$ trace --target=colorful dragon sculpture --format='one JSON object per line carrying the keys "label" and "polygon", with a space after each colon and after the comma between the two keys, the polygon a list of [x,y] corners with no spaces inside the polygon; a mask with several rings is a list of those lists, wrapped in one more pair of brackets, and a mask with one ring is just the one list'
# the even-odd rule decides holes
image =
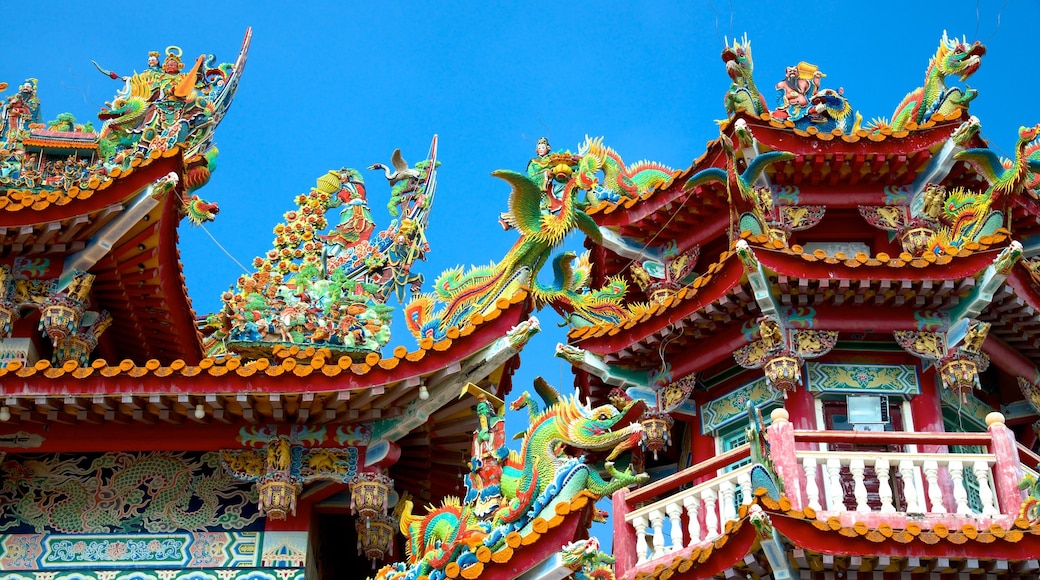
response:
{"label": "colorful dragon sculpture", "polygon": [[610,278],[606,286],[589,292],[588,286],[591,267],[588,252],[583,253],[580,258],[573,252],[567,251],[553,258],[553,267],[554,277],[551,285],[543,285],[536,280],[532,282],[531,292],[537,309],[550,304],[566,321],[560,325],[569,324],[579,326],[608,322],[615,324],[625,319],[630,314],[621,303],[627,290],[627,282],[620,276]]}
{"label": "colorful dragon sculpture", "polygon": [[956,87],[947,88],[945,82],[946,76],[959,75],[962,82],[977,70],[986,51],[985,47],[978,41],[969,45],[965,39],[950,39],[945,30],[936,53],[930,60],[926,71],[924,85],[907,94],[894,111],[890,125],[893,131],[903,130],[909,122],[919,124],[929,119],[935,113],[949,114],[958,109],[967,109],[969,104],[977,95],[977,91],[969,88],[963,90]]}
{"label": "colorful dragon sculpture", "polygon": [[[535,519],[550,519],[558,502],[567,501],[586,490],[598,498],[609,495],[619,489],[644,482],[648,479],[646,475],[617,470],[612,463],[621,453],[638,445],[642,435],[642,425],[632,420],[642,411],[638,404],[623,412],[610,404],[592,409],[580,403],[576,396],[562,397],[542,380],[535,387],[547,407],[542,411],[526,391],[513,406],[527,405],[533,421],[524,435],[521,452],[480,454],[486,462],[503,455],[496,508],[476,510],[474,502],[449,497],[438,507],[429,506],[425,516],[412,515],[410,503],[406,504],[401,515],[400,528],[408,539],[408,561],[383,567],[376,577],[381,580],[415,580],[424,577],[434,580],[446,578],[445,569],[452,562],[463,569],[478,562],[475,552],[484,546],[493,553],[506,548],[506,537],[513,532],[529,534]],[[605,463],[599,466],[588,463],[573,451],[583,453],[607,453]],[[470,496],[477,496],[470,487],[484,480],[470,477],[466,482]],[[499,420],[488,423],[502,429],[503,404],[496,411]],[[481,469],[479,458],[474,456],[473,470]],[[480,446],[479,431],[474,434],[476,451]],[[606,479],[600,475],[600,468],[608,475]]]}
{"label": "colorful dragon sculpture", "polygon": [[[502,215],[502,223],[508,228],[517,230],[521,236],[500,262],[464,271],[461,267],[447,270],[435,281],[433,293],[419,296],[405,308],[408,329],[418,338],[440,339],[446,335],[448,328],[465,326],[473,315],[486,313],[494,307],[498,299],[530,286],[553,251],[573,229],[577,228],[597,243],[601,238],[598,227],[583,208],[606,199],[643,195],[671,177],[671,169],[653,162],[642,162],[626,167],[615,152],[602,144],[602,139],[586,138],[577,155],[567,152],[548,153],[548,141],[539,142],[539,156],[531,161],[526,174],[505,170],[496,171],[491,174],[510,183],[509,212]],[[612,282],[607,289],[586,293],[571,280],[560,279],[554,288],[542,287],[542,303],[552,303],[556,308],[576,315],[569,319],[590,322],[615,320],[624,313],[613,306],[613,296],[624,290]]]}
{"label": "colorful dragon sculpture", "polygon": [[751,114],[756,117],[768,111],[765,98],[755,85],[753,77],[753,64],[750,40],[745,36],[740,40],[735,39],[732,46],[727,46],[722,52],[722,59],[726,66],[727,73],[733,81],[724,98],[725,111],[730,115],[741,112]]}
{"label": "colorful dragon sculpture", "polygon": [[[739,222],[733,225],[738,229],[731,235],[736,235],[743,231],[749,231],[753,234],[761,234],[769,231],[765,214],[772,209],[772,193],[766,188],[756,188],[755,183],[768,166],[773,163],[791,159],[795,157],[792,153],[777,151],[761,153],[748,163],[743,171],[737,172],[737,149],[734,145],[734,140],[724,133],[720,133],[720,140],[726,155],[726,169],[718,168],[705,169],[691,176],[683,188],[689,191],[709,183],[718,183],[725,186],[731,197],[731,203],[739,214]],[[735,138],[740,141],[741,148],[752,143],[754,138],[744,119],[738,119],[734,126]],[[738,195],[732,196],[734,189]]]}
{"label": "colorful dragon sculpture", "polygon": [[[306,344],[326,347],[343,354],[353,353],[359,356],[377,351],[389,341],[392,306],[385,304],[392,294],[401,298],[409,290],[417,290],[423,278],[410,270],[415,261],[423,259],[429,248],[424,234],[435,192],[437,138],[433,140],[429,158],[416,165],[398,193],[395,209],[400,218],[392,220],[388,228],[377,233],[367,201],[366,186],[358,170],[347,168],[325,173],[310,192],[295,197],[296,208],[284,214],[285,221],[274,228],[274,247],[264,255],[254,259],[255,274],[239,277],[235,288],[224,293],[222,311],[207,320],[205,330],[210,334],[205,344],[210,355],[229,349],[239,352],[265,351],[277,345]],[[326,212],[339,207],[340,221],[326,234]]]}
{"label": "colorful dragon sculpture", "polygon": [[1036,153],[1030,151],[1040,135],[1040,124],[1030,127],[1020,127],[1013,160],[1003,160],[992,149],[970,149],[957,154],[956,159],[970,163],[990,184],[986,190],[978,192],[959,187],[948,191],[940,185],[931,185],[925,190],[922,214],[919,218],[920,225],[933,226],[936,233],[927,249],[934,253],[955,254],[964,243],[977,240],[982,236],[990,234],[1004,226],[1006,207],[1011,197],[1027,189],[1040,170],[1040,160],[1030,158]]}

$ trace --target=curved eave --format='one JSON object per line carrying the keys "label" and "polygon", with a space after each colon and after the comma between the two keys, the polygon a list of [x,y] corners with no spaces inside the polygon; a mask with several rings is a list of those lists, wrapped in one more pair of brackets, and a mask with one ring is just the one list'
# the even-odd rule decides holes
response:
{"label": "curved eave", "polygon": [[866,153],[888,152],[906,154],[929,149],[946,141],[950,136],[964,121],[958,111],[948,118],[937,115],[913,130],[892,131],[886,128],[876,132],[861,129],[849,135],[816,132],[812,126],[809,131],[798,130],[772,119],[758,120],[743,115],[756,139],[774,150],[786,151],[799,155],[815,155],[833,153],[851,155]]}
{"label": "curved eave", "polygon": [[746,518],[733,522],[733,526],[713,541],[687,547],[674,553],[667,562],[652,561],[627,571],[620,577],[624,580],[663,580],[671,578],[709,578],[724,572],[746,556],[752,549],[757,539],[754,527],[747,522]]}
{"label": "curved eave", "polygon": [[[937,114],[932,119],[913,129],[893,132],[886,128],[878,131],[859,130],[851,135],[818,133],[813,127],[808,131],[801,131],[772,119],[767,114],[760,118],[740,114],[724,122],[722,132],[732,133],[733,124],[738,118],[746,121],[759,143],[772,150],[794,153],[800,158],[788,163],[804,163],[806,158],[812,159],[839,156],[852,160],[859,156],[882,153],[909,156],[924,152],[916,167],[920,168],[929,151],[943,144],[964,121],[959,110],[947,118]],[[599,225],[610,227],[621,227],[637,224],[657,212],[686,199],[686,193],[682,187],[686,180],[697,172],[711,167],[724,167],[723,150],[718,139],[707,142],[704,152],[685,170],[674,173],[671,180],[638,198],[624,199],[614,203],[603,203],[587,211]],[[851,207],[864,204],[883,203],[884,195],[872,193],[878,188],[865,186],[847,202],[837,199],[833,200]],[[717,198],[720,188],[706,188],[704,195]],[[974,136],[972,146],[986,146],[980,137]],[[775,171],[782,174],[784,163],[779,163]],[[803,203],[819,203],[814,199]],[[843,200],[848,192],[843,192]]]}
{"label": "curved eave", "polygon": [[[46,360],[32,366],[10,363],[0,370],[7,405],[14,416],[26,410],[33,421],[52,413],[66,423],[87,420],[107,410],[135,419],[163,419],[161,409],[173,410],[178,415],[189,415],[199,403],[207,408],[236,409],[263,406],[270,410],[270,399],[305,397],[321,408],[346,408],[352,392],[357,395],[363,391],[380,391],[389,385],[403,385],[439,371],[455,373],[460,362],[476,354],[504,336],[527,316],[529,302],[525,293],[521,292],[476,323],[437,343],[425,338],[414,352],[398,346],[390,357],[384,358],[372,353],[365,362],[355,363],[348,357],[327,361],[311,349],[285,349],[284,358],[264,359],[243,363],[237,357],[218,360],[206,358],[193,366],[180,359],[166,366],[153,359],[139,366],[129,359],[113,365],[98,359],[85,368],[72,362],[53,368]],[[396,401],[387,396],[384,400],[388,405]]]}
{"label": "curved eave", "polygon": [[[932,530],[920,530],[915,533],[895,529],[888,537],[879,531],[862,526],[858,531],[855,526],[832,528],[829,523],[805,518],[796,512],[794,516],[777,513],[771,514],[774,527],[796,546],[825,554],[839,554],[853,556],[886,556],[935,558],[955,556],[959,558],[1016,561],[1035,559],[1040,552],[1040,526],[1031,526],[1023,520],[1007,528],[994,524],[991,528],[978,530],[974,528],[947,531],[941,537]],[[865,536],[872,532],[876,533],[874,542]],[[900,534],[900,541],[894,537],[896,533]]]}
{"label": "curved eave", "polygon": [[532,526],[534,530],[523,536],[517,534],[507,538],[506,545],[498,551],[484,555],[487,561],[480,561],[482,553],[478,552],[478,563],[464,569],[455,577],[468,578],[480,578],[484,580],[513,580],[534,569],[544,562],[551,561],[563,546],[587,536],[587,527],[591,522],[596,496],[584,490],[571,500],[558,502],[555,506],[555,514],[551,519],[536,518]]}
{"label": "curved eave", "polygon": [[59,190],[35,192],[9,190],[0,192],[0,227],[15,228],[69,220],[81,216],[89,216],[101,212],[107,208],[125,202],[157,178],[170,172],[181,173],[183,169],[183,161],[180,148],[174,147],[161,154],[156,151],[152,155],[135,160],[136,165],[125,171],[114,170],[112,176],[91,184],[91,189],[81,190],[73,188],[68,191]]}
{"label": "curved eave", "polygon": [[799,278],[842,280],[918,280],[927,279],[936,281],[961,279],[975,276],[991,264],[1004,247],[975,246],[975,250],[963,249],[956,255],[942,255],[926,254],[922,257],[914,258],[907,255],[900,257],[834,257],[804,253],[798,245],[790,249],[771,250],[764,248],[755,248],[756,256],[763,266],[777,274]]}
{"label": "curved eave", "polygon": [[666,326],[683,319],[715,302],[727,292],[739,284],[744,275],[743,267],[739,260],[733,258],[732,252],[726,252],[720,261],[714,264],[692,284],[661,303],[656,303],[641,316],[616,325],[602,325],[577,328],[568,334],[569,342],[595,354],[604,355],[645,339]]}

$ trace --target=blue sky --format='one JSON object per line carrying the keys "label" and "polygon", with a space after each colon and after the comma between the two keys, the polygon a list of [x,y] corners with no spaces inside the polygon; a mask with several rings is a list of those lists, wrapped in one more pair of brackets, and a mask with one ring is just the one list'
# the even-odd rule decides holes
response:
{"label": "blue sky", "polygon": [[[96,72],[90,59],[122,75],[145,67],[147,52],[179,44],[188,63],[203,52],[215,54],[219,62],[234,60],[247,25],[254,33],[248,64],[234,105],[218,129],[219,167],[201,197],[220,203],[221,215],[206,228],[244,265],[270,247],[272,227],[321,173],[345,165],[363,170],[377,227],[387,226],[385,180],[366,166],[387,161],[397,146],[412,163],[423,159],[433,133],[440,136],[439,190],[427,234],[432,248],[428,263],[419,265],[429,284],[444,268],[499,260],[517,238],[497,225],[497,215],[505,209],[509,186],[488,174],[498,168],[523,170],[539,136],[548,134],[555,148],[574,148],[586,135],[601,136],[629,162],[646,158],[684,169],[718,133],[713,120],[723,118],[722,96],[730,83],[720,58],[724,37],[747,33],[752,41],[756,80],[769,102],[786,66],[808,60],[827,74],[823,87],[840,88],[866,119],[889,115],[906,93],[922,84],[925,68],[944,30],[986,43],[988,50],[981,68],[967,83],[981,92],[971,107],[992,145],[1010,153],[1018,126],[1040,122],[1033,100],[1040,87],[1033,65],[1040,5],[1030,0],[855,3],[829,2],[712,2],[592,3],[389,3],[379,6],[352,3],[222,2],[158,2],[121,6],[45,2],[8,14],[0,79],[10,84],[6,97],[26,77],[37,77],[44,118],[69,110],[81,121],[90,119],[121,85]],[[190,295],[199,314],[219,309],[219,294],[242,272],[202,231],[183,223],[181,249]],[[540,373],[557,386],[570,384],[571,371],[552,355],[555,343],[564,339],[554,312],[541,312],[543,333],[526,348],[516,393]],[[413,338],[399,330],[390,342],[414,348]]]}

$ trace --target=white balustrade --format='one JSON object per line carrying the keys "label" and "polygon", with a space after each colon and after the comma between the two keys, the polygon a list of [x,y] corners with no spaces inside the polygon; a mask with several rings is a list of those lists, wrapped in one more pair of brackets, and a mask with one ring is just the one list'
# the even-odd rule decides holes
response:
{"label": "white balustrade", "polygon": [[[996,504],[992,472],[997,458],[990,454],[909,453],[795,450],[795,455],[803,471],[807,505],[825,517],[848,510],[847,505],[862,513],[876,510],[884,513],[943,514],[953,510],[962,517],[974,513],[968,499],[976,494],[983,517],[999,514],[1002,507]],[[642,564],[675,551],[714,540],[724,531],[726,524],[738,518],[740,505],[749,505],[754,497],[748,464],[634,509],[624,517],[635,531],[638,564]],[[946,472],[952,485],[952,501],[948,510],[942,487]],[[872,485],[871,469],[876,477],[877,499],[872,499],[868,492]],[[969,489],[969,472],[978,483],[977,493]],[[817,476],[823,476],[824,490],[819,489]],[[822,510],[822,496],[826,497],[827,511]],[[901,485],[897,488],[892,483],[896,475]],[[846,498],[846,489],[853,497]]]}
{"label": "white balustrade", "polygon": [[653,532],[653,536],[652,540],[653,546],[653,558],[657,558],[665,554],[665,538],[663,532],[663,527],[664,515],[663,510],[658,508],[651,511],[649,515],[651,525]]}
{"label": "white balustrade", "polygon": [[643,515],[638,515],[630,520],[636,532],[636,549],[638,556],[638,563],[645,563],[648,559],[648,551],[647,536],[646,532],[647,528],[647,518]]}
{"label": "white balustrade", "polygon": [[903,486],[903,498],[905,502],[905,511],[908,513],[922,513],[915,483],[916,470],[913,460],[909,459],[901,459],[898,465],[899,473]]}
{"label": "white balustrade", "polygon": [[956,513],[962,515],[967,515],[973,513],[968,503],[968,495],[963,476],[963,463],[959,460],[953,460],[948,463],[947,469],[950,475],[953,486],[956,509]]}
{"label": "white balustrade", "polygon": [[828,497],[828,509],[835,511],[845,511],[843,487],[841,485],[841,459],[837,456],[827,458],[826,461],[828,476],[828,486],[829,490]]}
{"label": "white balustrade", "polygon": [[[993,491],[992,470],[997,458],[989,454],[892,453],[814,451],[800,450],[795,453],[801,463],[806,479],[805,487],[809,506],[817,509],[819,493],[815,479],[818,464],[825,466],[825,482],[828,510],[832,512],[847,511],[845,499],[853,499],[856,512],[879,511],[885,513],[897,512],[895,503],[898,498],[901,512],[908,513],[946,514],[941,478],[942,470],[948,472],[953,485],[953,501],[957,514],[966,515],[973,513],[969,503],[969,491],[964,469],[969,470],[978,482],[977,493],[983,515],[995,515],[1001,513]],[[871,506],[867,489],[867,472],[871,467],[874,471],[877,482],[877,498]],[[893,470],[898,476],[902,486],[898,493],[892,487]],[[852,498],[846,498],[846,488],[851,488]]]}
{"label": "white balustrade", "polygon": [[813,510],[819,511],[823,508],[820,503],[819,490],[816,479],[817,467],[816,458],[812,457],[806,457],[803,462],[803,468],[805,476],[806,486],[805,486],[808,504]]}
{"label": "white balustrade", "polygon": [[[739,513],[738,506],[750,504],[753,496],[750,474],[751,466],[745,465],[704,483],[696,485],[648,505],[635,509],[626,516],[626,520],[632,525],[636,533],[636,550],[640,564],[686,547],[711,541],[720,535],[728,522],[736,520]],[[684,536],[682,519],[685,515],[687,522]],[[739,502],[737,495],[738,488],[740,492]]]}
{"label": "white balustrade", "polygon": [[994,515],[999,513],[995,505],[994,496],[990,483],[990,476],[991,472],[989,466],[985,460],[976,460],[973,464],[973,470],[978,482],[979,490],[979,498],[982,505],[982,513],[985,515]]}
{"label": "white balustrade", "polygon": [[671,544],[669,551],[677,550],[683,548],[683,537],[681,521],[684,505],[675,502],[666,504],[665,509],[668,516],[670,524]]}

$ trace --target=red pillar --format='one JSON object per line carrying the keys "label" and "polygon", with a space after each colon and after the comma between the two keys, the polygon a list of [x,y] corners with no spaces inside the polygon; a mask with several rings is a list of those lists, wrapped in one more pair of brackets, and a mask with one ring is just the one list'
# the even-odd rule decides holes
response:
{"label": "red pillar", "polygon": [[787,397],[784,402],[784,407],[789,413],[789,420],[795,430],[817,430],[815,404],[815,400],[812,394],[805,388],[799,388],[787,393]]}
{"label": "red pillar", "polygon": [[[942,406],[940,388],[936,374],[936,367],[932,366],[929,370],[923,372],[920,378],[921,393],[910,398],[910,407],[913,424],[916,432],[940,433],[946,432],[942,415]],[[939,474],[938,480],[944,500],[944,505],[951,514],[957,510],[954,502],[954,488],[952,480],[947,470],[943,467]],[[949,448],[945,445],[919,445],[918,451],[924,453],[949,453]],[[926,495],[928,492],[928,483],[924,482]]]}
{"label": "red pillar", "polygon": [[[939,433],[945,432],[942,414],[941,399],[934,366],[921,375],[921,393],[910,399],[910,406],[915,432]],[[922,445],[920,451],[924,453],[946,453],[949,449],[944,445]]]}

